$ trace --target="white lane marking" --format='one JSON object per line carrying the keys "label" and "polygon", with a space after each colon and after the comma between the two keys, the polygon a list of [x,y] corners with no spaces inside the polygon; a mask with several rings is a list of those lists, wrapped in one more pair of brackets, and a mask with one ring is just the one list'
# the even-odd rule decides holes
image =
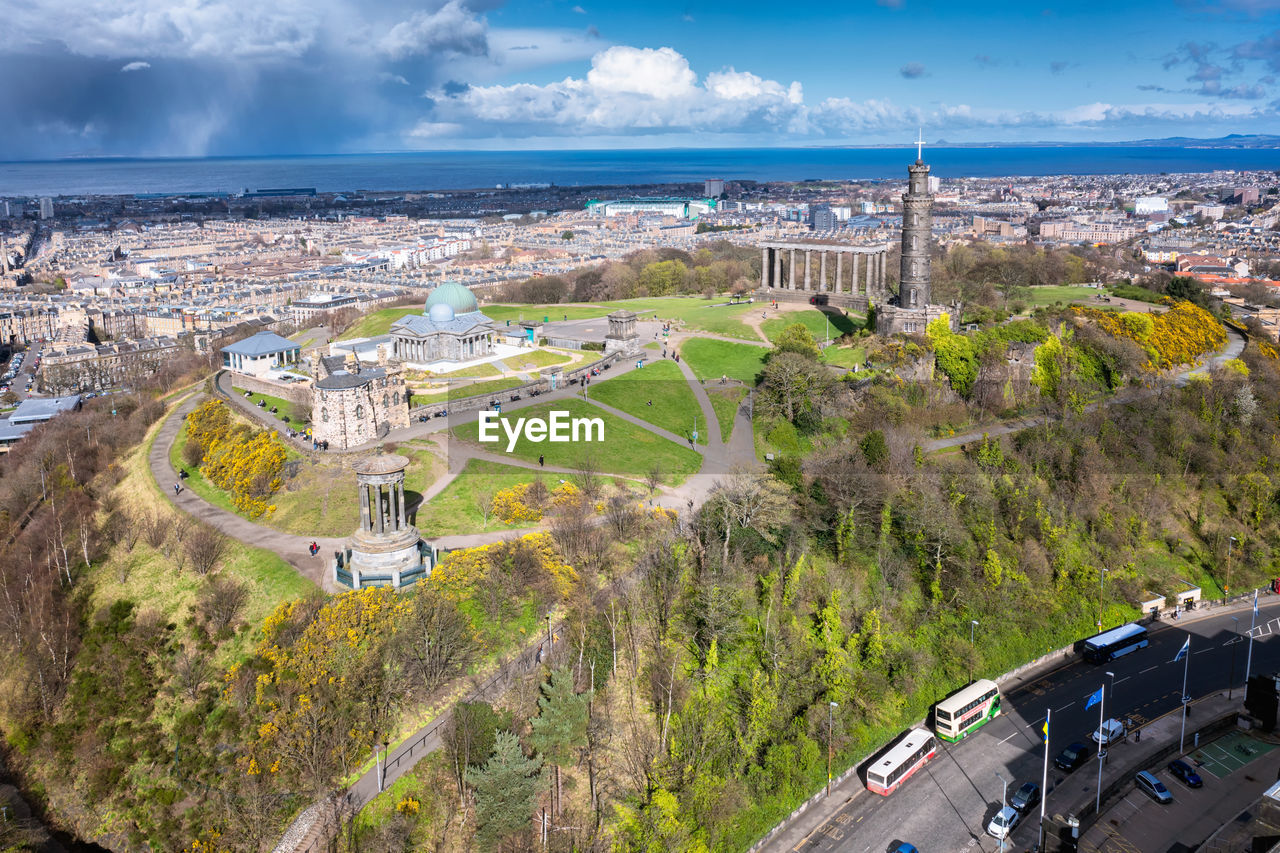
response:
{"label": "white lane marking", "polygon": [[1115,680],[1114,684],[1118,684],[1124,682],[1122,681],[1128,680],[1129,676],[1128,676]]}
{"label": "white lane marking", "polygon": [[1000,743],[1004,743],[1018,734],[1019,732],[1015,731],[1008,736],[1000,741]]}
{"label": "white lane marking", "polygon": [[1056,709],[1060,712],[1061,712],[1075,704],[1076,703],[1072,702],[1058,709]]}
{"label": "white lane marking", "polygon": [[1201,654],[1213,651],[1212,647],[1209,649],[1205,649],[1194,652],[1193,654]]}
{"label": "white lane marking", "polygon": [[1139,674],[1144,674],[1158,668],[1158,666],[1154,666],[1150,667],[1146,668],[1148,669],[1141,670]]}

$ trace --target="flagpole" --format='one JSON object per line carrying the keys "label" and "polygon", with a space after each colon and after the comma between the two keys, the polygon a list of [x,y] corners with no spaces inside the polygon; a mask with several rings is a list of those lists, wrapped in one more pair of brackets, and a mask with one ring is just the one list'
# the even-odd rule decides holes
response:
{"label": "flagpole", "polygon": [[1185,750],[1185,728],[1187,713],[1187,678],[1189,665],[1190,651],[1190,636],[1188,635],[1185,645],[1186,654],[1184,658],[1184,679],[1181,696],[1182,708],[1182,719],[1180,741],[1180,754]]}
{"label": "flagpole", "polygon": [[1251,661],[1254,629],[1256,626],[1256,620],[1258,613],[1258,591],[1255,589],[1248,647],[1247,653],[1246,670],[1246,696],[1247,694],[1247,687],[1251,672]]}
{"label": "flagpole", "polygon": [[1050,729],[1051,709],[1047,709],[1046,713],[1044,747],[1044,754],[1042,775],[1040,819],[1038,850],[1044,850],[1044,822],[1046,810],[1047,793],[1047,775],[1050,747]]}
{"label": "flagpole", "polygon": [[1104,683],[1100,690],[1102,699],[1099,704],[1100,712],[1098,734],[1098,778],[1095,808],[1095,815],[1100,814],[1100,802],[1103,762],[1104,755],[1103,742],[1107,735],[1104,729],[1106,692]]}

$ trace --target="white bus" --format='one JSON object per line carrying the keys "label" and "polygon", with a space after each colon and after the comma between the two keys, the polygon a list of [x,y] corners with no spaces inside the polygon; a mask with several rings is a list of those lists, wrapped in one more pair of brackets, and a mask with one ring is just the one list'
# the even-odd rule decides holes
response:
{"label": "white bus", "polygon": [[867,769],[867,788],[874,793],[887,796],[897,789],[916,771],[936,755],[937,739],[927,730],[917,728],[911,730],[886,753]]}
{"label": "white bus", "polygon": [[949,742],[956,742],[999,715],[1001,708],[1001,696],[995,682],[986,679],[977,681],[940,702],[935,707],[935,729],[939,737]]}
{"label": "white bus", "polygon": [[1084,642],[1083,656],[1086,661],[1096,664],[1106,663],[1115,658],[1148,646],[1149,642],[1147,630],[1135,623],[1130,623],[1096,635]]}

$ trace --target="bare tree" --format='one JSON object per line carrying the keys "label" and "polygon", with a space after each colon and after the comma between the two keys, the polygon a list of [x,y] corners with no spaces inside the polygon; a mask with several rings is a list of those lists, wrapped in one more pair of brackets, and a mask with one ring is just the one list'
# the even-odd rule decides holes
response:
{"label": "bare tree", "polygon": [[656,462],[647,473],[645,482],[651,495],[661,485],[663,477],[663,471],[660,463]]}
{"label": "bare tree", "polygon": [[196,700],[204,686],[212,680],[213,671],[208,656],[196,649],[183,646],[173,659],[173,669],[176,679],[176,685],[181,694],[192,700]]}
{"label": "bare tree", "polygon": [[197,595],[196,611],[211,633],[216,633],[232,625],[248,600],[249,592],[246,586],[233,578],[215,576],[207,581]]}
{"label": "bare tree", "polygon": [[587,499],[593,503],[599,498],[604,486],[604,479],[600,473],[600,467],[594,455],[589,451],[584,451],[578,458],[574,466],[576,471],[570,476],[573,482]]}
{"label": "bare tree", "polygon": [[226,553],[230,543],[228,537],[220,531],[210,525],[200,524],[186,538],[185,549],[192,568],[198,575],[206,575],[215,569]]}
{"label": "bare tree", "polygon": [[477,642],[468,618],[445,596],[430,588],[419,588],[414,596],[412,612],[406,624],[396,633],[396,647],[393,654],[403,660],[407,681],[412,688],[425,698],[448,680],[462,673],[474,658],[477,651]]}

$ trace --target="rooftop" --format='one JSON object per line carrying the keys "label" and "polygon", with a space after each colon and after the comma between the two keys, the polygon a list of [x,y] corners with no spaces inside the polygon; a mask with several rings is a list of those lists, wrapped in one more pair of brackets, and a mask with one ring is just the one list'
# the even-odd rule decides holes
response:
{"label": "rooftop", "polygon": [[78,394],[65,397],[41,398],[28,398],[22,401],[10,416],[9,421],[11,425],[48,421],[62,412],[72,410],[80,406],[81,398]]}
{"label": "rooftop", "polygon": [[222,348],[222,352],[250,356],[258,356],[300,349],[299,344],[281,336],[271,330],[263,330],[253,335]]}

